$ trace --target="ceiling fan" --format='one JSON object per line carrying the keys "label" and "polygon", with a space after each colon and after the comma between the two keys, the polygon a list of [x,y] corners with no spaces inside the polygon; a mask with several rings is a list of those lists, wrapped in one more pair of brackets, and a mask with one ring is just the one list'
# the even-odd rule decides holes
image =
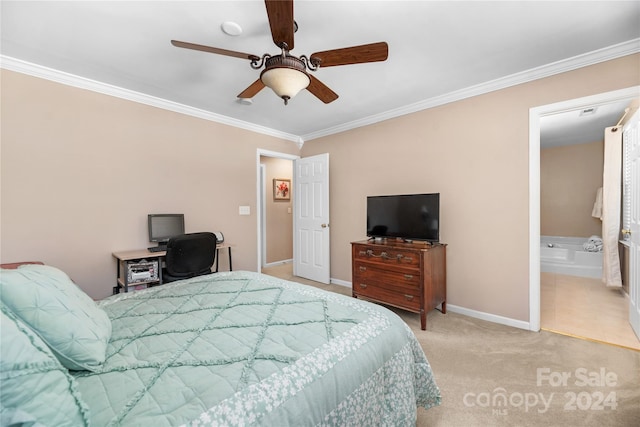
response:
{"label": "ceiling fan", "polygon": [[284,100],[285,105],[301,90],[305,88],[326,104],[338,98],[337,94],[308,72],[317,70],[321,67],[327,67],[352,64],[385,61],[388,56],[388,46],[386,42],[381,42],[313,53],[309,58],[304,55],[297,57],[289,53],[294,47],[294,34],[297,29],[297,24],[294,20],[293,11],[293,0],[265,0],[266,8],[273,41],[281,50],[281,54],[271,55],[266,53],[261,57],[251,54],[234,51],[175,40],[171,40],[172,44],[177,47],[196,50],[250,60],[252,68],[258,70],[264,67],[259,78],[237,96],[242,99],[251,98],[266,86],[270,87],[278,96]]}

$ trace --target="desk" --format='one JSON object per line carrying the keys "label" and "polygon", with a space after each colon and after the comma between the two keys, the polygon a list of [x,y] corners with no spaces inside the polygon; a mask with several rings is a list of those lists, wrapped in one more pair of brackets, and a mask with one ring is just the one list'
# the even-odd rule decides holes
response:
{"label": "desk", "polygon": [[[114,294],[119,293],[122,287],[126,293],[132,287],[146,287],[162,284],[162,264],[166,255],[166,251],[151,252],[147,249],[139,249],[125,251],[113,252],[112,255],[117,260],[117,284],[113,289]],[[148,270],[150,267],[150,278],[146,280],[132,280],[129,268],[130,267],[141,266]],[[229,270],[232,271],[232,256],[231,252],[232,244],[223,243],[216,246],[215,272],[218,272],[220,249],[227,249],[229,262]]]}

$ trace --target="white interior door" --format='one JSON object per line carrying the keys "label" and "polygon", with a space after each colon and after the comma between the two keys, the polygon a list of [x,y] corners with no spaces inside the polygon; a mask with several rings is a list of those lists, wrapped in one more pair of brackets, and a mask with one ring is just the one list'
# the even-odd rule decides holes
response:
{"label": "white interior door", "polygon": [[627,213],[624,215],[629,217],[629,221],[624,220],[626,227],[625,232],[630,232],[626,240],[629,245],[629,321],[636,335],[640,338],[640,134],[640,112],[637,111],[625,127],[623,137],[624,145],[627,158],[625,169],[630,176],[629,180],[625,179],[628,183],[628,188],[625,188],[629,196],[628,201],[625,199]]}
{"label": "white interior door", "polygon": [[329,155],[327,153],[319,155],[294,160],[294,182],[295,190],[292,194],[294,201],[294,275],[327,284],[330,282],[330,246],[329,213]]}

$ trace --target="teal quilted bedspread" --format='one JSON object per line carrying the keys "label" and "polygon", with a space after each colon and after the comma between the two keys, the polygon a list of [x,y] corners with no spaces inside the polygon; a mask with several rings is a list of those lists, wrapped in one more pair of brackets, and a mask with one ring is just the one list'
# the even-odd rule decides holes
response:
{"label": "teal quilted bedspread", "polygon": [[99,304],[111,319],[113,332],[108,346],[106,361],[97,372],[74,372],[79,390],[90,411],[93,426],[263,425],[278,426],[329,425],[344,426],[415,426],[417,404],[428,408],[440,403],[440,394],[428,362],[413,333],[397,315],[382,307],[341,295],[251,272],[228,272],[199,277],[154,288],[110,297]]}

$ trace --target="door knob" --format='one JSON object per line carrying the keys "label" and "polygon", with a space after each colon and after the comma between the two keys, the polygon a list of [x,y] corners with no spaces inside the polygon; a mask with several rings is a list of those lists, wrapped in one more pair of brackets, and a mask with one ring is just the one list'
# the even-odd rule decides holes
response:
{"label": "door knob", "polygon": [[629,235],[633,232],[629,229],[622,229],[621,232],[624,235]]}
{"label": "door knob", "polygon": [[323,228],[326,228],[330,225],[326,224],[322,223],[324,224],[321,224],[322,229]]}

